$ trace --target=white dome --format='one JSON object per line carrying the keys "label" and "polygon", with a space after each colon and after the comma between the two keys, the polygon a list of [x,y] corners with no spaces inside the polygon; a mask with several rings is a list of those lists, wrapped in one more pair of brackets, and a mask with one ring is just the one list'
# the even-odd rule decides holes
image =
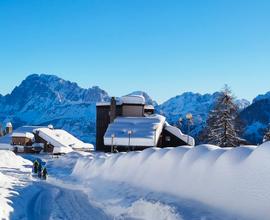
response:
{"label": "white dome", "polygon": [[49,129],[54,129],[53,125],[51,124],[49,125],[48,126]]}
{"label": "white dome", "polygon": [[12,124],[13,123],[9,122],[7,123],[6,124],[7,129],[8,128],[12,128]]}

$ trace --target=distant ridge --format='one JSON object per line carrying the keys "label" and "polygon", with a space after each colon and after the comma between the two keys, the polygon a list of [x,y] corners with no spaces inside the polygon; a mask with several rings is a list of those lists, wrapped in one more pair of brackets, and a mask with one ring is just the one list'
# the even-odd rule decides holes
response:
{"label": "distant ridge", "polygon": [[[95,106],[96,102],[109,101],[111,96],[104,90],[96,86],[86,89],[79,87],[77,83],[71,82],[58,77],[56,75],[38,74],[31,74],[9,94],[4,96],[0,95],[0,122],[4,123],[8,121],[12,121],[15,127],[23,125],[43,125],[52,124],[56,127],[63,128],[84,141],[95,143]],[[188,92],[176,96],[159,105],[145,91],[135,91],[129,94],[144,96],[147,104],[154,105],[157,111],[166,116],[168,121],[173,124],[177,124],[179,117],[185,118],[186,113],[192,113],[194,117],[194,126],[191,130],[191,134],[196,138],[205,124],[209,112],[213,107],[215,100],[218,95],[218,91],[212,94],[203,94]],[[264,130],[270,123],[270,92],[257,96],[251,105],[247,100],[243,99],[235,100],[241,110],[240,117],[245,123],[244,137],[253,143],[259,143],[262,138]],[[186,126],[181,127],[186,132]]]}

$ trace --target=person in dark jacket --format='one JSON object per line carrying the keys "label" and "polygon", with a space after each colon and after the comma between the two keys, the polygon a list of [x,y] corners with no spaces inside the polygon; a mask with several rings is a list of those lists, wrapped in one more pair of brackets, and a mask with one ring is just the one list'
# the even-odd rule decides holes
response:
{"label": "person in dark jacket", "polygon": [[38,169],[39,163],[36,159],[33,164],[33,170],[36,175],[38,173]]}
{"label": "person in dark jacket", "polygon": [[47,179],[47,175],[48,173],[46,168],[47,167],[43,168],[42,175],[42,177],[45,181]]}
{"label": "person in dark jacket", "polygon": [[38,166],[38,177],[41,178],[42,174],[42,165],[40,163]]}

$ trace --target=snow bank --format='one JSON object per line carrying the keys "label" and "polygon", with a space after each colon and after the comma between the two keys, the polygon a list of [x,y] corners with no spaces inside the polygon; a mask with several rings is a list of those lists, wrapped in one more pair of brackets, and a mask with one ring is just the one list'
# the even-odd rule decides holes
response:
{"label": "snow bank", "polygon": [[182,217],[178,214],[176,214],[174,210],[169,206],[162,204],[158,202],[152,202],[146,201],[142,199],[132,204],[132,206],[127,208],[127,210],[125,210],[125,213],[122,213],[121,216],[123,219],[137,219],[156,220],[165,220],[163,219],[172,220],[182,220]]}
{"label": "snow bank", "polygon": [[0,150],[12,150],[13,148],[10,144],[2,143],[0,143]]}
{"label": "snow bank", "polygon": [[9,205],[10,201],[8,198],[11,194],[10,187],[11,189],[12,185],[13,179],[5,175],[0,172],[0,218],[2,219],[6,219],[4,218],[9,216],[9,215],[13,210],[13,208]]}
{"label": "snow bank", "polygon": [[50,171],[50,175],[53,175],[59,177],[59,175],[61,175],[65,176],[71,174],[74,167],[79,157],[80,158],[85,157],[92,158],[92,154],[87,152],[76,151],[72,151],[74,152],[69,153],[64,156],[61,157],[56,160],[48,161],[46,166],[47,166]]}
{"label": "snow bank", "polygon": [[210,145],[201,145],[194,148],[186,146],[182,147],[161,149],[157,148],[150,148],[140,152],[134,152],[114,154],[113,155],[103,154],[94,155],[94,158],[83,157],[79,159],[74,168],[73,175],[82,181],[87,181],[93,178],[98,177],[113,181],[125,182],[135,186],[149,189],[195,200],[220,209],[249,218],[262,219],[267,219],[270,214],[269,204],[270,200],[270,141],[258,147],[253,146],[228,149],[224,149]]}
{"label": "snow bank", "polygon": [[14,152],[6,150],[1,150],[0,153],[0,168],[23,168],[25,166],[33,164],[30,161],[26,160],[19,156],[16,156],[16,154]]}
{"label": "snow bank", "polygon": [[[28,172],[30,174],[32,169],[28,167],[32,164],[30,161],[26,160],[21,157],[17,156],[12,152],[11,151],[1,150],[0,153],[0,219],[9,219],[10,214],[13,210],[12,206],[12,202],[10,201],[10,197],[17,193],[13,191],[14,185],[18,184],[18,177],[19,173],[20,173],[25,176],[26,176]],[[20,183],[21,186],[24,183]]]}

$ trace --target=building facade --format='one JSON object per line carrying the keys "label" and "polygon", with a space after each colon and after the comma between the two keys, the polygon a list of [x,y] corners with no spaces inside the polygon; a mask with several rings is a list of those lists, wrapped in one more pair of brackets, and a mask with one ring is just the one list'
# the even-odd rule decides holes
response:
{"label": "building facade", "polygon": [[110,103],[97,103],[96,108],[96,151],[109,152],[117,148],[117,151],[140,150],[150,147],[174,147],[184,145],[195,145],[193,138],[183,134],[178,128],[171,126],[167,123],[165,117],[160,115],[156,114],[153,106],[146,105],[144,97],[140,96],[125,96],[117,100],[113,97]]}

